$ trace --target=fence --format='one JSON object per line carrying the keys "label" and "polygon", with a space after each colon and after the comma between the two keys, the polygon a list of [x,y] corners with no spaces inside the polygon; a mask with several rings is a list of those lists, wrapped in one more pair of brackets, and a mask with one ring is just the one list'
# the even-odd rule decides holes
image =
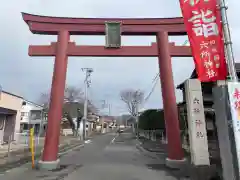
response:
{"label": "fence", "polygon": [[165,133],[165,131],[163,130],[138,130],[138,138],[142,138],[148,140],[155,141],[159,140],[163,143],[167,143],[167,139]]}
{"label": "fence", "polygon": [[[30,135],[30,133],[28,132],[23,132],[25,133],[20,133],[19,134],[18,133],[19,137],[18,143],[21,144],[29,145]],[[35,144],[37,145],[41,144],[40,143],[44,138],[45,137],[41,137],[37,134],[34,135]]]}

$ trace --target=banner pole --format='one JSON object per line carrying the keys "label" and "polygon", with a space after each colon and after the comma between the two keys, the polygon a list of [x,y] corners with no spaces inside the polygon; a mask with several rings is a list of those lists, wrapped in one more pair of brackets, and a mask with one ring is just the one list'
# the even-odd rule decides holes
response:
{"label": "banner pole", "polygon": [[226,61],[227,59],[228,70],[231,80],[235,82],[238,82],[238,77],[236,71],[234,57],[232,45],[231,37],[230,33],[228,20],[227,17],[227,7],[225,3],[225,0],[219,0],[220,6],[219,4],[221,16],[222,18],[223,29],[224,37],[225,51]]}

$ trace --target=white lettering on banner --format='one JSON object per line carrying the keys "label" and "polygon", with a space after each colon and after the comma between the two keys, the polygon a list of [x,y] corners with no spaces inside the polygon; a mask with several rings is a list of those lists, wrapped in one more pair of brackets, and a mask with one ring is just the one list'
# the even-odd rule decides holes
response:
{"label": "white lettering on banner", "polygon": [[206,48],[207,50],[208,48],[209,42],[203,41],[202,42],[200,45],[200,49]]}
{"label": "white lettering on banner", "polygon": [[211,45],[215,45],[216,44],[215,40],[210,40],[209,43]]}
{"label": "white lettering on banner", "polygon": [[191,159],[193,164],[196,165],[208,165],[210,164],[209,159],[208,146],[206,128],[205,118],[204,113],[203,100],[202,95],[201,82],[197,79],[188,79],[185,84],[187,107],[187,116],[188,124],[189,136],[191,155]]}
{"label": "white lettering on banner", "polygon": [[[184,3],[187,3],[188,1],[189,5],[193,6],[199,3],[201,1],[199,0],[184,0]],[[204,2],[209,2],[209,0],[204,0]]]}
{"label": "white lettering on banner", "polygon": [[214,77],[218,75],[217,74],[213,69],[208,69],[206,73],[206,75],[207,75],[209,79]]}
{"label": "white lettering on banner", "polygon": [[216,68],[220,68],[220,57],[217,53],[215,56],[214,54],[213,60],[214,58]]}
{"label": "white lettering on banner", "polygon": [[193,16],[188,20],[188,21],[193,23],[193,27],[192,29],[195,33],[196,36],[205,36],[203,37],[215,36],[219,35],[218,27],[215,21],[216,19],[216,18],[211,10],[208,10],[205,12],[202,10],[199,11],[201,12],[197,11],[192,11]]}
{"label": "white lettering on banner", "polygon": [[206,51],[202,51],[200,54],[201,58],[208,58],[206,59],[210,60],[210,52]]}
{"label": "white lettering on banner", "polygon": [[[208,41],[202,41],[202,43],[200,43],[200,49],[206,48],[207,50],[209,47],[209,45],[212,46],[216,44],[215,40],[212,40]],[[212,48],[212,51],[215,51],[213,49],[217,50],[215,49],[217,48]]]}
{"label": "white lettering on banner", "polygon": [[212,52],[214,53],[218,52],[216,48],[214,48],[216,47],[212,48]]}
{"label": "white lettering on banner", "polygon": [[213,62],[210,60],[205,60],[204,63],[204,67],[209,69],[213,67]]}
{"label": "white lettering on banner", "polygon": [[215,40],[212,40],[208,41],[202,41],[202,43],[200,45],[200,56],[203,61],[203,64],[206,69],[206,75],[208,78],[212,78],[218,75],[214,67],[219,68],[220,66],[220,58],[218,54],[215,54],[213,57],[213,61],[211,57],[212,57],[213,49],[216,53],[217,51],[217,49],[213,46],[216,44]]}

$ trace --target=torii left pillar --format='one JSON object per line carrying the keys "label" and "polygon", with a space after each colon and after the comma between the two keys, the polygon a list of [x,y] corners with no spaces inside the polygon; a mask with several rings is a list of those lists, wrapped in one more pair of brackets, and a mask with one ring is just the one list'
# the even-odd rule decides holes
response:
{"label": "torii left pillar", "polygon": [[39,162],[39,168],[49,170],[55,169],[59,166],[58,151],[59,146],[60,128],[60,124],[62,116],[62,107],[64,99],[64,93],[67,70],[68,57],[67,54],[68,45],[70,37],[69,32],[65,30],[63,30],[58,33],[58,37],[56,49],[55,48],[56,53],[54,66],[54,70],[52,80],[52,85],[50,103],[48,115],[48,123],[44,147],[42,159]]}

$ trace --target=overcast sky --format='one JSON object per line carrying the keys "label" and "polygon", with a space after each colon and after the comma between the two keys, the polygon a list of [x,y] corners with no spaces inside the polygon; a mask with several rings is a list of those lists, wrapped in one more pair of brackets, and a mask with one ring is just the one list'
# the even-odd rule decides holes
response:
{"label": "overcast sky", "polygon": [[[2,1],[0,7],[0,17],[1,27],[0,32],[1,48],[0,59],[1,63],[0,68],[0,84],[4,90],[21,95],[30,100],[36,101],[40,93],[49,90],[51,83],[53,67],[53,58],[41,57],[29,57],[27,51],[29,44],[48,44],[52,41],[56,41],[56,37],[52,36],[48,36],[32,35],[23,21],[20,12],[25,12],[40,15],[70,17],[90,17],[94,18],[107,17],[142,18],[157,18],[181,16],[178,0],[123,0],[119,1],[111,0],[16,0],[9,0],[7,1]],[[126,112],[125,106],[121,101],[119,97],[119,93],[122,89],[131,88],[142,89],[147,95],[153,86],[152,81],[154,77],[158,72],[157,58],[114,58],[106,57],[102,58],[88,57],[69,57],[67,80],[67,84],[82,87],[84,75],[80,68],[89,67],[94,69],[92,76],[92,84],[90,92],[91,98],[99,107],[101,100],[106,99],[112,106],[112,113],[115,114]],[[229,8],[228,12],[232,35],[235,56],[235,60],[240,59],[240,36],[236,34],[240,32],[240,21],[237,21],[240,2],[237,0],[228,1]],[[192,58],[173,58],[172,63],[175,86],[189,77],[194,67]],[[104,45],[104,37],[98,37],[72,36],[70,40],[74,40],[77,44],[94,45]],[[162,102],[160,86],[160,81],[149,100],[144,106],[144,108],[162,108]],[[150,43],[156,41],[154,37],[129,37],[123,37],[123,45],[150,45]],[[182,44],[188,38],[184,37],[169,38],[178,44]],[[177,92],[177,101],[181,101],[181,92]]]}

